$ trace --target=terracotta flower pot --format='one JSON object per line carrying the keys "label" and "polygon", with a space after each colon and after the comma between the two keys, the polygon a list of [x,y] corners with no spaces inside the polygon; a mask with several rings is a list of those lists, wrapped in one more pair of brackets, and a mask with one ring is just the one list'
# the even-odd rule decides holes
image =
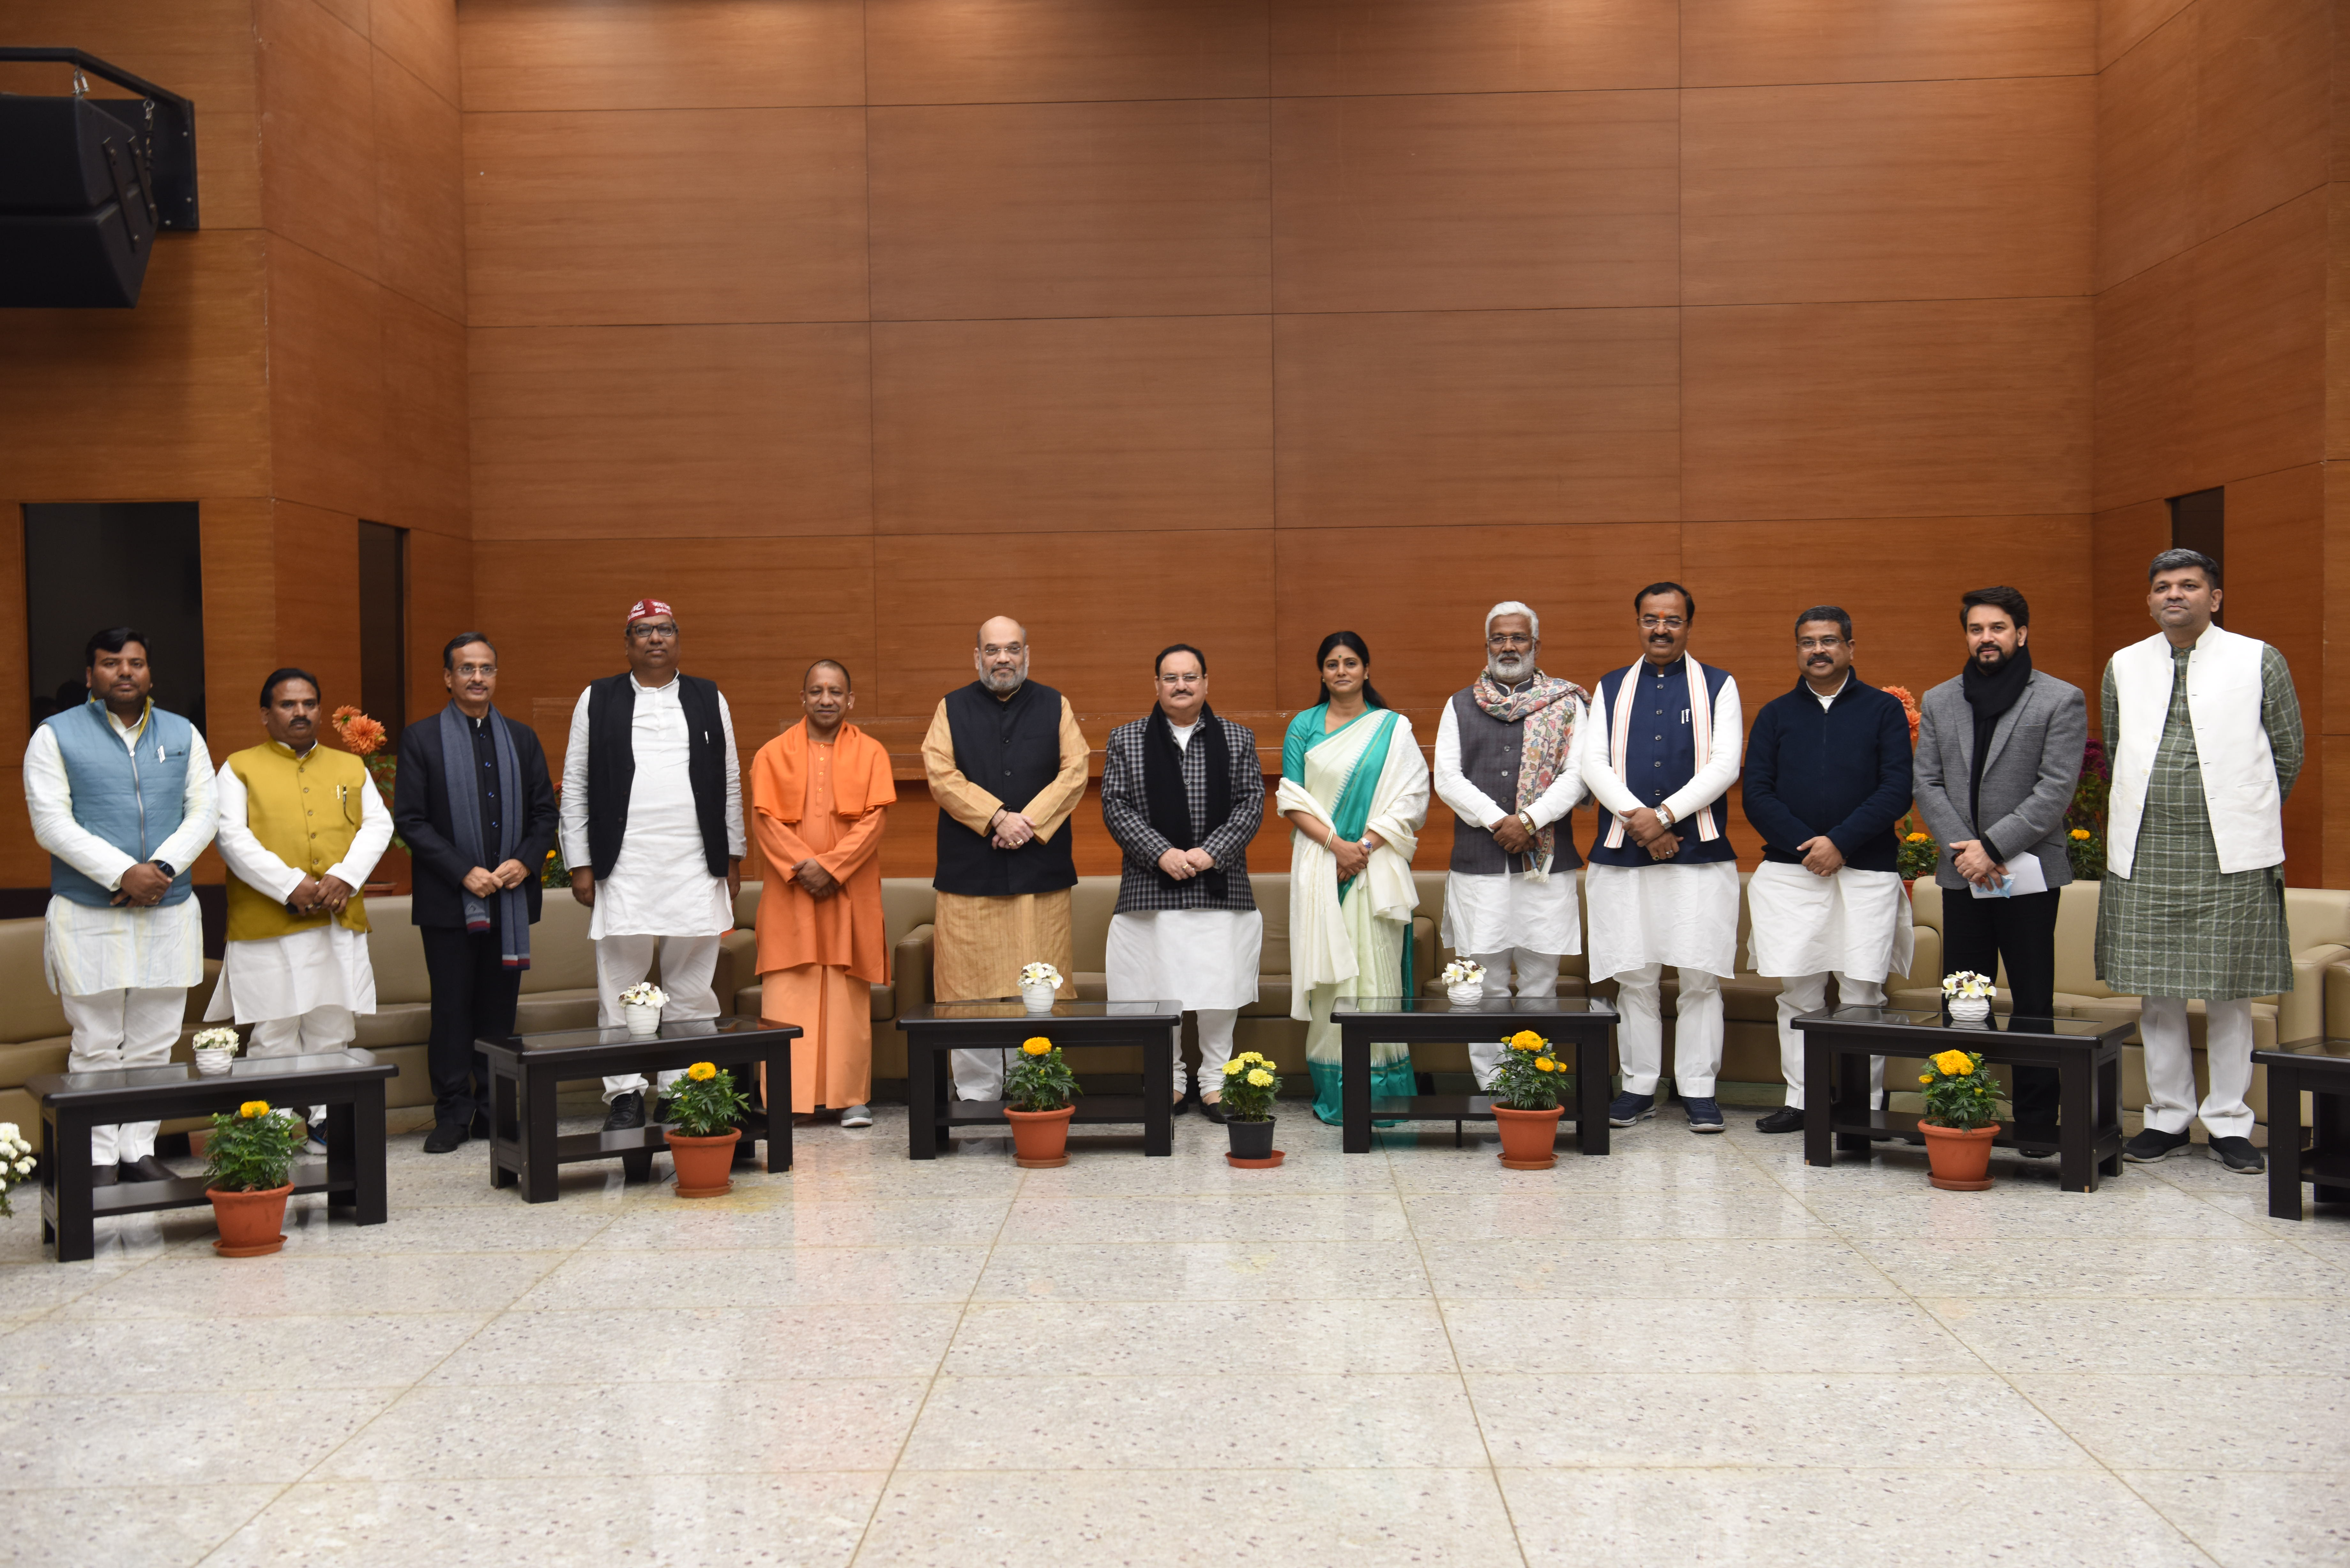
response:
{"label": "terracotta flower pot", "polygon": [[723,1134],[706,1137],[691,1137],[671,1129],[664,1133],[671,1148],[675,1175],[675,1190],[681,1198],[700,1198],[722,1196],[732,1190],[730,1172],[734,1148],[742,1136],[740,1128],[731,1128]]}
{"label": "terracotta flower pot", "polygon": [[1026,1112],[1006,1108],[1003,1114],[1013,1128],[1016,1166],[1024,1168],[1054,1168],[1067,1164],[1066,1138],[1075,1106],[1066,1106],[1054,1111]]}
{"label": "terracotta flower pot", "polygon": [[1966,1129],[1944,1127],[1921,1121],[1918,1125],[1929,1155],[1931,1186],[1947,1190],[1974,1191],[1990,1188],[1994,1181],[1988,1174],[1988,1163],[1993,1139],[2001,1129],[1999,1123]]}
{"label": "terracotta flower pot", "polygon": [[213,1244],[219,1255],[234,1258],[254,1257],[275,1253],[281,1250],[286,1239],[281,1231],[286,1201],[293,1189],[291,1182],[275,1189],[244,1191],[206,1189],[206,1195],[213,1204],[219,1237]]}
{"label": "terracotta flower pot", "polygon": [[1555,1138],[1564,1111],[1560,1106],[1543,1110],[1521,1110],[1496,1105],[1492,1106],[1503,1145],[1499,1158],[1505,1168],[1526,1170],[1549,1169],[1555,1166]]}

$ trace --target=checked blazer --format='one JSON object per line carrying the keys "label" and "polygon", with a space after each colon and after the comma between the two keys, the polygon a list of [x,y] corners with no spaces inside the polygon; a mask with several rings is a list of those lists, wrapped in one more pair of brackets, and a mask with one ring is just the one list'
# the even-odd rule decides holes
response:
{"label": "checked blazer", "polygon": [[[1149,718],[1117,727],[1108,739],[1100,791],[1105,825],[1124,853],[1117,912],[1206,909],[1248,910],[1256,908],[1246,867],[1246,846],[1258,830],[1263,812],[1263,781],[1253,732],[1246,726],[1218,717],[1230,755],[1232,815],[1201,843],[1225,875],[1225,897],[1214,898],[1202,877],[1164,886],[1157,875],[1159,858],[1174,846],[1150,823],[1144,778],[1144,739]],[[1181,751],[1181,774],[1194,822],[1206,815],[1208,749],[1201,731]]]}

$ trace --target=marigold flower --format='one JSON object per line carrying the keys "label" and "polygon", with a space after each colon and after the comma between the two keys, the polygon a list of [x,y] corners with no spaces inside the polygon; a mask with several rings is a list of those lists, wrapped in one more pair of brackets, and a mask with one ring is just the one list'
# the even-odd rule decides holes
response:
{"label": "marigold flower", "polygon": [[1930,836],[1923,832],[1913,832],[1907,836],[1906,842],[1913,844],[1930,843]]}
{"label": "marigold flower", "polygon": [[240,1108],[239,1116],[245,1119],[254,1119],[268,1115],[271,1109],[267,1102],[259,1100],[244,1103]]}
{"label": "marigold flower", "polygon": [[1261,1067],[1251,1069],[1247,1075],[1247,1082],[1254,1087],[1263,1088],[1270,1087],[1274,1082],[1274,1075]]}
{"label": "marigold flower", "polygon": [[2085,828],[2074,828],[2070,831],[2069,836],[2075,841],[2086,841],[2093,836],[2090,831]]}
{"label": "marigold flower", "polygon": [[1930,1085],[1933,1080],[1931,1075],[1921,1075],[1918,1079],[1921,1085]]}
{"label": "marigold flower", "polygon": [[1537,1057],[1534,1064],[1537,1070],[1544,1073],[1551,1073],[1556,1071],[1556,1064],[1553,1059],[1546,1057]]}
{"label": "marigold flower", "polygon": [[1965,1075],[1972,1071],[1971,1059],[1964,1053],[1954,1050],[1949,1050],[1938,1054],[1932,1059],[1935,1066],[1946,1075]]}
{"label": "marigold flower", "polygon": [[1514,1048],[1524,1050],[1539,1049],[1544,1043],[1543,1037],[1534,1031],[1527,1030],[1520,1032],[1512,1037],[1509,1043]]}
{"label": "marigold flower", "polygon": [[718,1070],[712,1063],[703,1062],[691,1064],[687,1071],[688,1078],[695,1082],[707,1082],[714,1078]]}
{"label": "marigold flower", "polygon": [[1040,1056],[1049,1053],[1053,1048],[1052,1043],[1046,1037],[1035,1036],[1024,1040],[1021,1047],[1024,1054],[1033,1056]]}
{"label": "marigold flower", "polygon": [[1226,1076],[1236,1076],[1247,1068],[1245,1060],[1237,1058],[1227,1062],[1223,1068],[1223,1072]]}

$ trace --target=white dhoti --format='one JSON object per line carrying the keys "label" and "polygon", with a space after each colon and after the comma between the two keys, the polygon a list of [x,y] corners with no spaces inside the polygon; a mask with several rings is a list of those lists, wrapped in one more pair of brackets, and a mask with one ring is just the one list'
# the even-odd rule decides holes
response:
{"label": "white dhoti", "polygon": [[[59,1001],[73,1033],[67,1064],[69,1074],[110,1071],[166,1064],[182,1031],[186,1001],[185,987],[117,988],[87,995],[61,994]],[[153,1154],[159,1121],[93,1126],[90,1134],[90,1162],[95,1166],[133,1162]]]}
{"label": "white dhoti", "polygon": [[1711,1098],[1722,1052],[1723,1028],[1720,980],[1734,972],[1740,889],[1734,861],[1695,864],[1659,863],[1645,867],[1591,866],[1587,872],[1590,917],[1589,971],[1594,982],[1612,977],[1618,981],[1618,1052],[1627,1093],[1653,1095],[1662,1076],[1661,977],[1667,965],[1679,969],[1675,1071],[1676,1086],[1685,1098]]}
{"label": "white dhoti", "polygon": [[[44,959],[49,987],[58,997],[72,1033],[67,1069],[75,1074],[165,1064],[182,1030],[187,989],[203,979],[203,945],[200,908],[192,898],[151,909],[84,905],[60,896],[50,898],[45,914]],[[90,1159],[95,1166],[134,1161],[152,1154],[159,1122],[140,1122],[92,1127]]]}
{"label": "white dhoti", "polygon": [[[620,992],[648,978],[658,953],[660,971],[659,985],[669,999],[661,1011],[664,1023],[713,1019],[720,1013],[712,981],[721,942],[718,935],[659,937],[640,934],[606,935],[594,942],[598,999],[598,1027],[621,1027]],[[620,1094],[644,1091],[648,1084],[642,1075],[606,1075],[601,1096],[608,1104]],[[665,1089],[682,1075],[681,1071],[671,1070],[658,1074],[659,1087]]]}
{"label": "white dhoti", "polygon": [[[333,922],[276,937],[229,942],[205,1022],[254,1024],[245,1050],[248,1057],[330,1054],[346,1048],[356,1036],[356,1014],[375,1012],[376,998],[367,936]],[[310,1120],[324,1116],[324,1106],[312,1106]]]}
{"label": "white dhoti", "polygon": [[[1513,969],[1517,997],[1554,998],[1561,957],[1583,950],[1576,872],[1571,869],[1555,870],[1539,882],[1521,873],[1448,874],[1440,936],[1446,946],[1484,967],[1483,995],[1498,999],[1511,996]],[[1504,1047],[1499,1041],[1472,1044],[1468,1052],[1478,1086],[1488,1086]]]}
{"label": "white dhoti", "polygon": [[[1201,1058],[1198,1082],[1204,1096],[1220,1097],[1224,1065],[1231,1058],[1238,1011],[1256,1000],[1263,922],[1259,910],[1171,909],[1115,913],[1108,928],[1106,954],[1107,997],[1113,1002],[1170,1001],[1197,1014]],[[1184,1094],[1191,1080],[1180,1053],[1180,1037],[1173,1074],[1175,1092]]]}
{"label": "white dhoti", "polygon": [[[1843,867],[1832,877],[1821,877],[1796,865],[1766,861],[1749,878],[1750,953],[1756,972],[1783,980],[1776,1017],[1788,1107],[1804,1106],[1803,1037],[1792,1020],[1825,1005],[1827,982],[1833,974],[1843,1006],[1881,1006],[1885,1000],[1883,982],[1890,972],[1908,973],[1915,951],[1910,900],[1898,873]],[[1878,1106],[1883,1091],[1884,1057],[1871,1057],[1871,1106]]]}

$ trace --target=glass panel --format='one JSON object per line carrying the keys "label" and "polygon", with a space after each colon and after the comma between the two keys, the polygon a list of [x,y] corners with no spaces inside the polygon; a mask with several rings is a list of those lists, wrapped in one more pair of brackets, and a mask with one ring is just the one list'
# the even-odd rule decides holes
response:
{"label": "glass panel", "polygon": [[2060,1037],[2094,1037],[2115,1026],[2111,1022],[2072,1018],[2026,1018],[2024,1029],[2015,1030],[2011,1020],[2002,1015],[1974,1021],[1946,1021],[1939,1011],[1916,1011],[1853,1006],[1830,1009],[1828,1016],[1838,1022],[1882,1023],[1971,1033],[1996,1033],[2017,1032],[2056,1035]]}
{"label": "glass panel", "polygon": [[1032,1012],[1018,997],[937,1002],[907,1014],[907,1019],[970,1020],[1035,1018],[1044,1023],[1054,1020],[1111,1019],[1156,1016],[1182,1011],[1180,1002],[1173,1001],[1056,1001],[1049,1012]]}
{"label": "glass panel", "polygon": [[1513,1016],[1534,1014],[1614,1015],[1615,1010],[1605,999],[1575,997],[1565,998],[1490,998],[1468,1004],[1455,1004],[1444,997],[1367,997],[1337,1003],[1333,1013],[1406,1013],[1440,1016],[1455,1013]]}
{"label": "glass panel", "polygon": [[[566,1048],[626,1044],[637,1039],[625,1027],[587,1028],[530,1033],[509,1038],[525,1050]],[[647,1043],[679,1042],[758,1031],[768,1027],[760,1021],[736,1017],[720,1019],[664,1022]]]}

